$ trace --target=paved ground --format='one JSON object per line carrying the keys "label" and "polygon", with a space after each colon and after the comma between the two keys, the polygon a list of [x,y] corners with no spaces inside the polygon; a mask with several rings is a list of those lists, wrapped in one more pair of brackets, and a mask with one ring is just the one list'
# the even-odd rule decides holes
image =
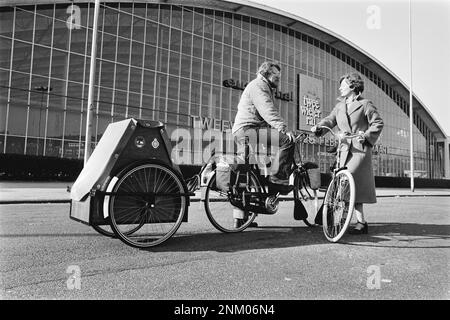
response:
{"label": "paved ground", "polygon": [[[72,186],[73,182],[0,182],[0,204],[8,203],[35,202],[49,201],[70,202],[70,194],[67,190],[67,188]],[[406,188],[377,188],[376,192],[378,197],[407,196],[446,196],[450,197],[450,189],[417,189],[413,192]],[[197,196],[192,198],[196,200],[200,198],[200,192],[197,192]],[[319,197],[323,196],[324,192],[319,192]],[[292,197],[292,195],[288,195],[288,197]]]}
{"label": "paved ground", "polygon": [[[198,202],[191,205],[189,223],[183,224],[176,236],[160,246],[147,251],[130,248],[118,240],[100,236],[89,227],[69,219],[69,204],[55,204],[0,205],[0,298],[9,299],[194,299],[450,299],[450,197],[379,198],[379,203],[366,208],[370,229],[369,236],[346,236],[339,245],[326,242],[320,228],[308,228],[292,218],[292,203],[282,203],[280,212],[273,216],[258,216],[260,226],[234,235],[222,234],[212,228]],[[70,274],[75,274],[78,267],[80,272],[81,286],[78,290],[74,281],[67,283]],[[379,289],[368,289],[368,283],[374,285],[380,284]]]}

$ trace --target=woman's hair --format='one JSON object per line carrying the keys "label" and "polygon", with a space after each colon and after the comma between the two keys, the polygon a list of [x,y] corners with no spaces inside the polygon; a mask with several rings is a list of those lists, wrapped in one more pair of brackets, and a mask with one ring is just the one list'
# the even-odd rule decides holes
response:
{"label": "woman's hair", "polygon": [[266,61],[262,63],[257,72],[257,74],[260,74],[267,79],[273,72],[274,74],[274,69],[275,67],[278,71],[282,71],[281,70],[279,63],[272,61]]}
{"label": "woman's hair", "polygon": [[363,92],[364,90],[364,82],[361,77],[358,73],[350,73],[343,75],[339,80],[339,85],[344,79],[348,81],[350,85],[350,88],[356,93],[354,94],[359,94]]}

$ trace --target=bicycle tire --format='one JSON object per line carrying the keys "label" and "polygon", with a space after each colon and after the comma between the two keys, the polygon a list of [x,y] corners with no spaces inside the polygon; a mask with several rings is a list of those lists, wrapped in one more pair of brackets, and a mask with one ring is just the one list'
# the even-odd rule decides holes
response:
{"label": "bicycle tire", "polygon": [[[204,205],[208,219],[217,230],[226,233],[236,233],[241,232],[247,228],[253,221],[256,217],[256,212],[249,212],[247,219],[247,221],[238,228],[234,228],[234,220],[232,212],[234,207],[230,202],[228,194],[225,192],[214,190],[215,182],[215,171],[210,178],[205,192]],[[251,178],[259,190],[262,190],[261,184],[253,172],[250,172]],[[216,206],[213,211],[210,204],[211,202],[218,203],[223,203],[223,205]],[[214,201],[210,201],[213,199],[210,194],[215,193]],[[216,212],[220,212],[222,214],[216,214]],[[217,196],[223,196],[221,198]]]}
{"label": "bicycle tire", "polygon": [[[111,195],[109,199],[109,215],[112,229],[119,239],[128,245],[138,248],[149,248],[160,244],[169,239],[177,230],[180,226],[187,209],[186,195],[180,195],[186,192],[183,184],[177,173],[167,165],[157,162],[148,162],[139,164],[120,173],[117,182],[111,191],[118,195]],[[153,200],[148,200],[141,196],[134,196],[129,193],[156,193]],[[156,195],[160,193],[165,195]]]}
{"label": "bicycle tire", "polygon": [[352,174],[347,170],[341,170],[336,173],[329,185],[325,196],[322,216],[323,230],[324,234],[328,241],[333,242],[338,242],[345,233],[351,221],[354,209],[355,193],[355,186]]}

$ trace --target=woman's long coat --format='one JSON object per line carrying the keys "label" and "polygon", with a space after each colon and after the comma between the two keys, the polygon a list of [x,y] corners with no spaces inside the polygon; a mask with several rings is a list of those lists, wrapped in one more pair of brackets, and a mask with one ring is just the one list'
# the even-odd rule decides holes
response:
{"label": "woman's long coat", "polygon": [[355,182],[356,190],[355,203],[376,203],[376,197],[375,184],[372,165],[372,149],[378,138],[383,128],[384,124],[376,108],[370,100],[360,97],[348,105],[343,101],[339,102],[328,116],[321,120],[318,124],[320,126],[326,126],[330,128],[337,126],[341,133],[355,134],[361,131],[364,132],[365,141],[361,143],[357,138],[344,140],[341,146],[340,166],[346,166],[353,175]]}

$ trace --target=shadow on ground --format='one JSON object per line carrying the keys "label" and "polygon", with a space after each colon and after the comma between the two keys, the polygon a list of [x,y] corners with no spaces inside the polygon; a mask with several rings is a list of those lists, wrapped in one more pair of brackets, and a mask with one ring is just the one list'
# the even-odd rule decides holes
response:
{"label": "shadow on ground", "polygon": [[[323,235],[321,226],[316,226],[312,228],[304,227],[285,227],[267,226],[248,229],[243,232],[235,234],[213,233],[195,233],[176,236],[160,246],[148,250],[151,251],[189,251],[193,252],[202,251],[235,252],[245,250],[280,248],[325,244],[329,243]],[[450,248],[442,244],[441,240],[450,240],[450,225],[421,224],[407,223],[375,223],[370,225],[369,235],[345,235],[337,245],[341,244],[380,247],[415,248]],[[440,244],[433,244],[438,240]],[[426,243],[421,242],[428,239]]]}

